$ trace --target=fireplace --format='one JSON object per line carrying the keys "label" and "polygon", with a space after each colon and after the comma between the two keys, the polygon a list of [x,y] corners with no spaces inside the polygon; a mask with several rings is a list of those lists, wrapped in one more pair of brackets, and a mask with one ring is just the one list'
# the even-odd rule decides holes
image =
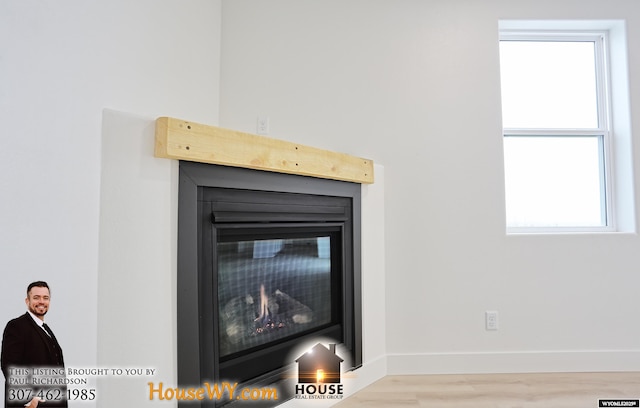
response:
{"label": "fireplace", "polygon": [[[181,386],[193,386],[208,382],[238,382],[242,384],[276,384],[287,375],[293,363],[291,353],[301,345],[320,338],[341,344],[346,352],[347,369],[356,369],[362,362],[360,270],[360,185],[355,183],[182,161],[180,165],[178,239],[178,381]],[[202,401],[202,406],[217,406],[229,401]],[[280,389],[280,399],[286,398],[287,389]]]}

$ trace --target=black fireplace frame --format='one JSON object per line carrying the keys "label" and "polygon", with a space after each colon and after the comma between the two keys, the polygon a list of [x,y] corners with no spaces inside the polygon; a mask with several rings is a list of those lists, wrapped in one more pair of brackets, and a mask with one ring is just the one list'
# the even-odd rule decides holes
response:
{"label": "black fireplace frame", "polygon": [[[202,221],[211,217],[210,207],[203,208],[201,202],[203,193],[209,186],[213,188],[306,195],[346,198],[351,202],[347,235],[349,248],[348,270],[343,271],[346,275],[342,296],[344,300],[343,325],[339,341],[347,354],[349,366],[345,369],[356,369],[362,365],[361,250],[361,185],[356,183],[200,163],[181,161],[179,165],[178,220],[177,323],[177,365],[178,383],[181,388],[199,386],[205,382],[227,381],[233,378],[219,378],[219,359],[212,350],[211,343],[215,341],[209,320],[211,316],[211,300],[202,295],[202,286],[211,284],[202,274],[202,255],[206,250],[203,246],[211,244],[203,232]],[[262,386],[279,383],[287,367],[283,366],[278,370],[246,381],[246,385],[257,384]],[[203,400],[200,404],[192,402],[178,404],[186,406],[216,406],[215,402]],[[315,333],[306,337],[319,336],[323,333]],[[280,398],[286,398],[286,392],[281,392]],[[336,331],[332,329],[332,335],[336,336]]]}

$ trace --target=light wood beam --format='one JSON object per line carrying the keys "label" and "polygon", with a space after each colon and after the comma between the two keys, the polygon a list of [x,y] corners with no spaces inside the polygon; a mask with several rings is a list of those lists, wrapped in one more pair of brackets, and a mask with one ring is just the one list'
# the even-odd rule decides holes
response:
{"label": "light wood beam", "polygon": [[307,176],[368,184],[374,183],[373,160],[366,159],[257,135],[166,117],[156,119],[155,152],[156,157],[223,165]]}

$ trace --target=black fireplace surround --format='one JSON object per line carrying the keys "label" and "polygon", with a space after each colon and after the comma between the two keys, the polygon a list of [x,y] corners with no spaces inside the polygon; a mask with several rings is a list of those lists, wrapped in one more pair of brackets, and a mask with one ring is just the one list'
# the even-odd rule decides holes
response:
{"label": "black fireplace surround", "polygon": [[[205,382],[216,383],[228,381],[245,385],[277,385],[293,364],[291,353],[302,344],[322,338],[340,344],[347,353],[343,370],[354,369],[362,364],[360,234],[360,185],[355,183],[183,161],[180,165],[178,217],[177,332],[178,384],[182,387],[199,386]],[[230,401],[203,401],[200,406],[220,406]],[[288,390],[281,388],[280,399],[287,399]],[[191,407],[199,405],[190,402],[178,404]]]}

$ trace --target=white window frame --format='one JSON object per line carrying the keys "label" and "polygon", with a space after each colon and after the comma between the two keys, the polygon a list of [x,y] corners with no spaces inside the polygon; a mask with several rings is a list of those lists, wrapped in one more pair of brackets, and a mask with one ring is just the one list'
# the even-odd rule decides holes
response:
{"label": "white window frame", "polygon": [[507,233],[611,232],[616,230],[614,203],[612,155],[613,143],[612,131],[608,41],[608,30],[538,30],[534,29],[514,30],[500,30],[500,41],[548,41],[571,42],[593,42],[595,66],[598,127],[586,129],[526,128],[503,128],[503,138],[523,136],[538,137],[569,137],[582,136],[598,138],[600,147],[600,168],[601,204],[603,225],[599,225],[585,227],[567,226],[537,226],[525,227],[507,226]]}

